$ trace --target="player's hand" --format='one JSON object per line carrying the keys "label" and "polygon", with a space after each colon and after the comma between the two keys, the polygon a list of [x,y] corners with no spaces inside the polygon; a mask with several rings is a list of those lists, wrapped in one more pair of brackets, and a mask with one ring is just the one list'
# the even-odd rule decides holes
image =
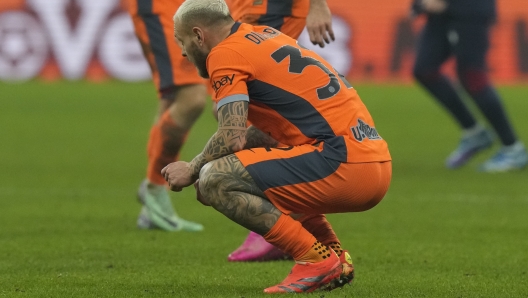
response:
{"label": "player's hand", "polygon": [[332,27],[332,16],[329,8],[325,0],[320,1],[311,1],[310,6],[309,12],[306,19],[306,27],[311,41],[314,45],[318,45],[322,48],[327,44],[335,40],[334,33]]}
{"label": "player's hand", "polygon": [[181,191],[183,188],[193,184],[192,173],[188,162],[178,161],[169,164],[162,169],[161,174],[169,184],[170,189],[177,192]]}
{"label": "player's hand", "polygon": [[197,200],[201,203],[206,206],[211,206],[208,200],[204,197],[202,195],[199,189],[199,179],[195,181],[194,186],[195,187]]}
{"label": "player's hand", "polygon": [[447,2],[444,0],[422,0],[421,3],[421,8],[426,12],[432,14],[438,14],[444,12],[447,8]]}

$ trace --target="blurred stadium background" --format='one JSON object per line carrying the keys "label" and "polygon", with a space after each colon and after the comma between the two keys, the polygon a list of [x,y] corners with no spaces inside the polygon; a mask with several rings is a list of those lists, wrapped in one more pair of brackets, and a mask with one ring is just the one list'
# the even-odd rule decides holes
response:
{"label": "blurred stadium background", "polygon": [[[85,79],[99,81],[111,78],[132,82],[149,79],[149,69],[141,55],[140,48],[133,35],[133,29],[123,3],[119,0],[94,1],[68,0],[1,0],[0,5],[0,79],[10,81],[23,81],[35,78],[50,80],[62,79],[73,80]],[[355,80],[366,80],[378,82],[411,82],[411,64],[414,44],[418,30],[424,20],[411,22],[408,18],[410,0],[394,1],[385,0],[353,1],[327,0],[334,15],[334,30],[339,38],[323,50],[317,49],[342,73]],[[528,8],[525,0],[498,0],[499,19],[492,33],[492,47],[488,56],[494,81],[508,84],[528,81]],[[304,33],[300,42],[307,46],[311,45]]]}
{"label": "blurred stadium background", "polygon": [[[135,190],[144,175],[146,140],[157,102],[148,67],[142,56],[128,17],[120,0],[0,0],[0,297],[262,297],[261,289],[279,281],[292,265],[288,262],[257,264],[227,264],[225,256],[241,243],[247,232],[214,211],[197,203],[191,188],[172,196],[182,216],[205,223],[205,231],[199,234],[138,231],[134,226],[139,207],[135,200]],[[315,297],[526,297],[528,292],[528,246],[526,212],[528,208],[528,171],[495,175],[476,173],[475,167],[493,152],[487,152],[459,171],[444,170],[443,160],[459,139],[454,123],[425,92],[414,84],[411,75],[413,48],[422,19],[410,22],[407,17],[410,0],[327,0],[333,12],[337,41],[318,51],[353,83],[373,115],[380,133],[388,142],[394,161],[394,180],[387,196],[374,210],[358,214],[338,214],[328,216],[344,245],[352,251],[358,274],[354,286],[330,293],[318,293]],[[499,17],[493,30],[489,58],[491,72],[522,140],[528,143],[528,6],[525,0],[497,0]],[[207,109],[191,132],[182,154],[182,159],[190,159],[201,149],[215,128],[215,121]],[[300,43],[311,46],[304,33]]]}

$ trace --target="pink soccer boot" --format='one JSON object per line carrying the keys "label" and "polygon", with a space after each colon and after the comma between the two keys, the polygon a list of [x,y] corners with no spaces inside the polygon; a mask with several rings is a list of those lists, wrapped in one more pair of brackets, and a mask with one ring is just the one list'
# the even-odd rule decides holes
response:
{"label": "pink soccer boot", "polygon": [[228,261],[235,262],[259,262],[277,260],[282,260],[291,259],[291,257],[273,245],[268,243],[263,237],[256,233],[250,232],[243,244],[234,251],[228,256]]}

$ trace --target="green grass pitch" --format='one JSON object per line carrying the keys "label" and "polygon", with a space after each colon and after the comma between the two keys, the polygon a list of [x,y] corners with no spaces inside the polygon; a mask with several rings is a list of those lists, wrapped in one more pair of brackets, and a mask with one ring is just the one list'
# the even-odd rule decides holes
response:
{"label": "green grass pitch", "polygon": [[[195,200],[193,188],[173,194],[174,203],[183,217],[202,222],[206,231],[195,234],[136,230],[135,223],[140,205],[136,202],[135,191],[144,174],[146,161],[145,147],[149,129],[156,107],[155,91],[151,83],[130,84],[114,82],[100,83],[32,83],[0,85],[0,297],[265,297],[261,290],[282,280],[292,266],[290,261],[263,263],[227,263],[226,256],[243,241],[248,232],[212,209],[201,205]],[[454,122],[424,91],[415,86],[357,85],[358,91],[374,117],[378,131],[387,141],[393,157],[393,181],[388,194],[378,206],[366,213],[338,214],[328,216],[345,248],[350,250],[356,266],[356,279],[353,285],[331,292],[317,292],[308,297],[527,297],[528,291],[528,169],[516,173],[486,174],[475,172],[476,166],[492,154],[494,149],[482,154],[463,169],[452,171],[443,168],[444,157],[456,146],[459,135]],[[510,86],[499,89],[519,135],[528,143],[528,86]],[[181,156],[189,161],[203,146],[216,126],[208,107],[192,131]]]}

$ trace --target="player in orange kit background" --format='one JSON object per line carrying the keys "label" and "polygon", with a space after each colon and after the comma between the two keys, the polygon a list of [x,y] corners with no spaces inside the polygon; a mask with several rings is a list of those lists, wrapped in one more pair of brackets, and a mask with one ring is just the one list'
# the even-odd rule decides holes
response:
{"label": "player in orange kit background", "polygon": [[306,25],[311,42],[322,47],[326,44],[335,39],[331,23],[331,13],[325,0],[227,0],[226,2],[230,9],[232,17],[240,22],[256,25],[266,25],[272,27],[293,38],[297,39],[300,35]]}
{"label": "player in orange kit background", "polygon": [[166,188],[166,182],[160,174],[161,169],[169,163],[177,159],[188,132],[203,110],[206,101],[207,91],[204,80],[199,76],[191,63],[181,55],[181,51],[174,40],[172,15],[185,0],[127,0],[127,7],[131,15],[136,34],[152,72],[153,80],[158,91],[159,101],[159,107],[149,136],[147,148],[148,162],[146,177],[139,187],[138,197],[143,206],[137,221],[138,228],[157,228],[168,231],[202,231],[203,225],[180,218],[175,212]]}
{"label": "player in orange kit background", "polygon": [[[367,109],[356,92],[341,75],[319,55],[298,45],[295,40],[270,27],[245,24],[234,22],[223,0],[194,0],[185,2],[174,15],[175,33],[184,54],[197,68],[202,77],[209,78],[214,90],[213,99],[218,108],[218,128],[200,153],[191,162],[177,161],[168,165],[161,171],[172,191],[179,191],[194,183],[198,187],[200,202],[211,206],[228,218],[262,236],[269,242],[293,257],[296,263],[288,276],[280,284],[264,289],[265,293],[311,292],[317,289],[332,289],[350,282],[354,276],[354,269],[348,252],[340,247],[340,242],[323,213],[358,212],[367,210],[378,204],[386,194],[391,180],[391,159],[386,142],[381,138]],[[277,141],[289,147],[276,147]],[[253,126],[247,127],[248,119]]]}

